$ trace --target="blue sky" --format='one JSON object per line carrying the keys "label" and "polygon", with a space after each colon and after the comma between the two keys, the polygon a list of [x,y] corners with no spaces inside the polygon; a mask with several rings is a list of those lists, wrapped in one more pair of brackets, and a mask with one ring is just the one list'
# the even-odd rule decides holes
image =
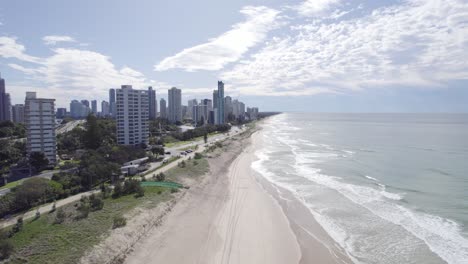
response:
{"label": "blue sky", "polygon": [[217,1],[213,0],[185,1],[178,0],[164,1],[83,0],[79,1],[16,1],[2,1],[0,8],[0,71],[14,103],[22,103],[26,91],[37,91],[41,97],[56,97],[58,107],[67,107],[71,99],[107,100],[107,89],[130,83],[136,88],[155,87],[159,97],[166,97],[168,88],[175,86],[183,89],[184,101],[193,98],[209,98],[219,79],[226,83],[226,93],[262,110],[345,112],[468,112],[468,2],[464,0],[405,0],[400,1],[292,0],[288,1],[258,0]]}

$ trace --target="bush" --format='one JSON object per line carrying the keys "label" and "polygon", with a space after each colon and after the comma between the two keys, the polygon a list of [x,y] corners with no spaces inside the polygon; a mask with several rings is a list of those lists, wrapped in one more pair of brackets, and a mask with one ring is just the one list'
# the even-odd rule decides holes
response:
{"label": "bush", "polygon": [[14,248],[11,242],[5,239],[4,239],[0,241],[0,260],[4,260],[9,258],[13,252],[14,250]]}
{"label": "bush", "polygon": [[23,228],[23,217],[19,217],[17,220],[17,222],[13,228],[12,229],[12,235],[11,233],[10,237],[14,234],[20,232]]}
{"label": "bush", "polygon": [[66,218],[66,215],[64,210],[62,209],[64,208],[59,208],[56,213],[55,219],[54,222],[56,224],[60,224],[64,222]]}
{"label": "bush", "polygon": [[165,175],[165,174],[161,172],[162,173],[160,173],[154,177],[156,181],[164,181],[166,176]]}
{"label": "bush", "polygon": [[203,155],[200,153],[195,153],[194,158],[195,159],[199,159],[203,158]]}
{"label": "bush", "polygon": [[178,166],[181,168],[185,168],[186,166],[186,165],[185,161],[182,161],[178,163]]}
{"label": "bush", "polygon": [[79,216],[78,214],[77,219],[83,219],[88,217],[90,210],[90,201],[88,197],[84,196],[82,196],[82,197],[80,200],[80,204],[77,208],[77,211],[79,212]]}
{"label": "bush", "polygon": [[112,228],[114,229],[119,228],[125,226],[126,226],[126,219],[122,216],[115,216],[113,220],[113,224]]}
{"label": "bush", "polygon": [[114,189],[112,194],[112,198],[115,198],[113,199],[120,197],[123,193],[122,186],[120,182],[118,182],[114,185]]}
{"label": "bush", "polygon": [[91,210],[94,211],[100,210],[103,209],[104,203],[102,199],[98,196],[94,194],[91,194],[89,198]]}
{"label": "bush", "polygon": [[176,188],[171,188],[171,193],[177,193],[179,190]]}
{"label": "bush", "polygon": [[136,198],[143,197],[145,194],[144,188],[140,185],[138,185],[138,188],[137,186],[135,196]]}

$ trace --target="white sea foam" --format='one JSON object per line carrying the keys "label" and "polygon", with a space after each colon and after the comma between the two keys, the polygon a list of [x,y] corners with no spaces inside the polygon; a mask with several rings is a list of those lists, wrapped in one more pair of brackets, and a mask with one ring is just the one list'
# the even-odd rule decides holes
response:
{"label": "white sea foam", "polygon": [[[298,176],[336,191],[354,203],[365,208],[377,216],[389,222],[402,227],[410,233],[421,240],[435,253],[449,263],[468,263],[468,240],[462,236],[460,226],[454,221],[437,216],[411,210],[395,202],[402,199],[402,195],[386,191],[385,185],[381,184],[378,179],[366,175],[369,180],[377,182],[379,189],[344,182],[341,178],[322,174],[319,169],[311,167],[311,163],[317,162],[317,158],[328,158],[333,157],[298,151],[300,147],[299,141],[291,138],[277,138],[280,142],[289,146],[296,157],[295,169]],[[317,220],[322,226],[344,249],[353,255],[353,246],[348,233],[353,230],[346,230],[334,224],[333,220],[319,214],[315,211],[311,210]],[[271,172],[268,168],[271,152],[263,150],[255,152],[259,160],[253,163],[252,167],[271,182],[287,189],[299,196],[297,191],[298,186],[290,183],[286,184],[278,180],[278,176]],[[322,143],[322,147],[331,147]]]}

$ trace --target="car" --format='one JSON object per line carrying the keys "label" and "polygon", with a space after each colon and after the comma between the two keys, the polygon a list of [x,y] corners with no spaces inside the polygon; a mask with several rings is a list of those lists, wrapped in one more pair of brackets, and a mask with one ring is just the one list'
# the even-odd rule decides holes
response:
{"label": "car", "polygon": [[181,155],[185,155],[188,154],[184,151],[180,152]]}
{"label": "car", "polygon": [[171,152],[167,151],[166,153],[165,151],[165,155],[171,155]]}

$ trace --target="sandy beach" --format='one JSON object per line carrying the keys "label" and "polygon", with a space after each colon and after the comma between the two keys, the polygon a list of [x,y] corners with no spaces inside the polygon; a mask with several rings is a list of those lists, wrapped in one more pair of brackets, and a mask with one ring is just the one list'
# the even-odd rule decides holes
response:
{"label": "sandy beach", "polygon": [[[203,178],[202,182],[191,187],[165,218],[162,225],[152,230],[134,246],[133,252],[126,257],[125,263],[270,263],[337,263],[341,262],[333,250],[324,246],[319,240],[326,235],[313,220],[304,228],[301,221],[310,221],[307,215],[298,216],[297,203],[278,202],[274,195],[278,193],[278,189],[268,187],[266,182],[260,183],[250,165],[255,159],[254,151],[260,142],[255,134],[252,138],[240,140],[231,140],[219,156],[209,159],[210,173]],[[283,208],[290,208],[287,212],[301,220],[290,223]],[[319,236],[304,235],[304,229],[312,229],[317,232]]]}

